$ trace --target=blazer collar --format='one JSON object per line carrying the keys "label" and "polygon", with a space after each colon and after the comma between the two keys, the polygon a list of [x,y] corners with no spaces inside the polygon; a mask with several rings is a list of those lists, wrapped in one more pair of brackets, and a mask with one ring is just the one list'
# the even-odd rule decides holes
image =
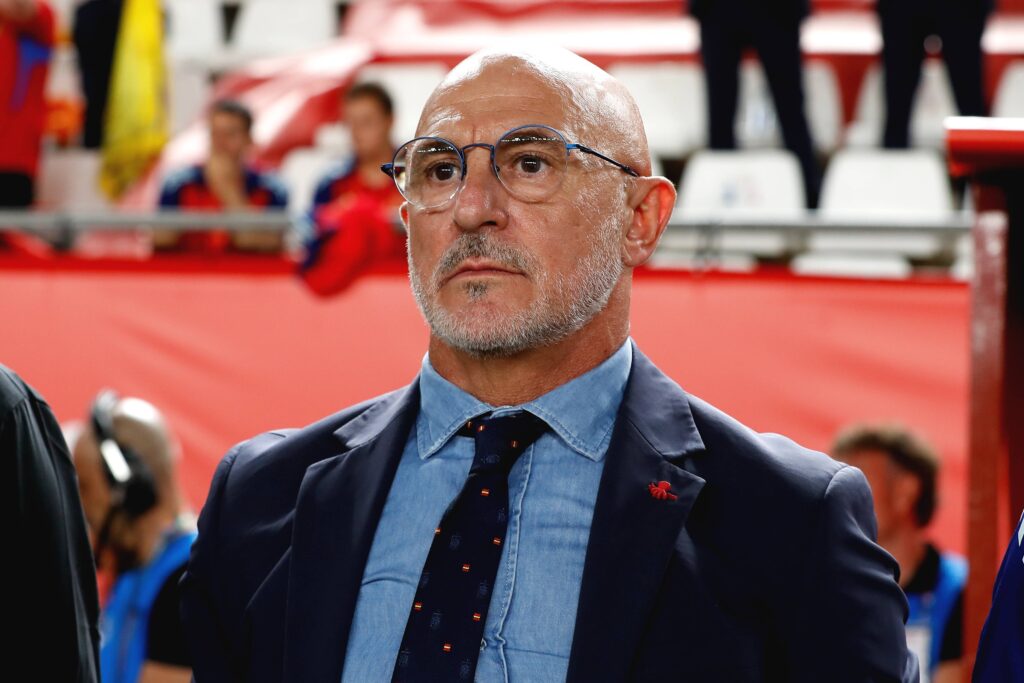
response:
{"label": "blazer collar", "polygon": [[350,628],[365,564],[385,501],[417,412],[419,397],[417,381],[385,397],[333,433],[339,442],[339,454],[309,466],[301,483],[295,506],[286,608],[283,680],[311,683],[336,683],[340,681]]}
{"label": "blazer collar", "polygon": [[[608,453],[597,497],[583,573],[567,677],[568,683],[581,683],[597,680],[627,680],[632,662],[658,590],[671,557],[685,532],[685,523],[705,483],[703,479],[689,471],[692,458],[703,457],[705,449],[690,410],[686,394],[634,346],[633,365]],[[658,497],[650,490],[667,484],[670,496]]]}

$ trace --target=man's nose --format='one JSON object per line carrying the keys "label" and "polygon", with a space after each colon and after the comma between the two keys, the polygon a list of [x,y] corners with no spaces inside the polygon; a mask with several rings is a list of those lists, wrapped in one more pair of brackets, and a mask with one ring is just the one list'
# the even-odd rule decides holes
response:
{"label": "man's nose", "polygon": [[475,230],[488,225],[503,226],[506,218],[505,214],[508,194],[498,179],[491,165],[490,149],[479,147],[467,150],[465,154],[466,170],[462,185],[454,200],[453,218],[457,226],[463,230]]}

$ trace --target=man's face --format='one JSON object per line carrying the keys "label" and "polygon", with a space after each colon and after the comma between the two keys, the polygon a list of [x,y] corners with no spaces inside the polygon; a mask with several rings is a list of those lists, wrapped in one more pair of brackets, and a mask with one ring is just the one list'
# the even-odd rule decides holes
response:
{"label": "man's face", "polygon": [[[490,171],[488,149],[476,148],[467,151],[467,176],[459,193],[443,208],[425,211],[407,204],[402,209],[409,228],[408,258],[413,293],[434,335],[452,347],[477,356],[500,356],[554,343],[579,330],[603,309],[622,272],[621,229],[629,214],[625,201],[624,175],[610,165],[594,164],[579,153],[571,153],[565,178],[559,190],[543,202],[529,203],[513,198]],[[602,151],[601,140],[586,131],[562,100],[563,95],[541,79],[520,73],[516,79],[485,73],[436,98],[422,118],[418,134],[443,137],[461,147],[476,142],[494,144],[507,129],[532,123],[548,125],[562,132],[569,142],[581,142]]]}
{"label": "man's face", "polygon": [[386,113],[381,105],[375,98],[368,96],[362,96],[346,101],[344,108],[344,121],[350,132],[353,144],[354,151],[357,157],[364,158],[391,148],[391,137],[392,117]]}
{"label": "man's face", "polygon": [[246,129],[244,120],[237,115],[227,112],[214,112],[210,117],[210,148],[213,155],[227,157],[239,162],[243,160],[251,142],[250,134]]}

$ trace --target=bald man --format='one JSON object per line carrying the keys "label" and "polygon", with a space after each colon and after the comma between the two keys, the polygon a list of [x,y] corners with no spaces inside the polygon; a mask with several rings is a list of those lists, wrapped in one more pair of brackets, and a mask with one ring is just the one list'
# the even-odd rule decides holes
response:
{"label": "bald man", "polygon": [[426,103],[415,139],[403,145],[385,168],[402,194],[412,292],[430,328],[429,346],[413,383],[305,426],[263,433],[229,450],[214,475],[182,586],[183,614],[195,659],[195,681],[375,682],[380,681],[917,681],[903,633],[906,607],[892,558],[877,545],[869,490],[862,474],[776,435],[758,435],[683,390],[643,355],[628,333],[632,270],[652,256],[676,198],[671,182],[651,174],[642,122],[630,94],[604,72],[567,51],[539,50],[519,53],[481,52],[457,66]]}
{"label": "bald man", "polygon": [[161,413],[150,402],[105,391],[98,395],[91,408],[88,424],[73,441],[73,455],[82,501],[100,571],[113,579],[100,616],[101,643],[100,664],[105,683],[186,683],[191,679],[190,660],[180,618],[178,584],[196,534],[194,517],[185,502],[175,477],[179,447]]}

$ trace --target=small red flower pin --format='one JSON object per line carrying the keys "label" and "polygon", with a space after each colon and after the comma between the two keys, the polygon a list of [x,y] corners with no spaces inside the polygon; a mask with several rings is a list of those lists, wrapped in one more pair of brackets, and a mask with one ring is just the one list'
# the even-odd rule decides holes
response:
{"label": "small red flower pin", "polygon": [[676,500],[677,496],[670,492],[671,484],[667,481],[660,481],[656,484],[651,482],[648,487],[650,494],[654,499],[661,500]]}

